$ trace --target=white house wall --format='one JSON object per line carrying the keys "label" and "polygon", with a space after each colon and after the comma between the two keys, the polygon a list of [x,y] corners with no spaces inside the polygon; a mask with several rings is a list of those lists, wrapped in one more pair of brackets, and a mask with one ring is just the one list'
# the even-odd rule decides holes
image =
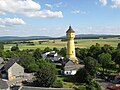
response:
{"label": "white house wall", "polygon": [[71,70],[73,71],[64,71],[64,74],[67,75],[75,75],[77,71],[75,70]]}

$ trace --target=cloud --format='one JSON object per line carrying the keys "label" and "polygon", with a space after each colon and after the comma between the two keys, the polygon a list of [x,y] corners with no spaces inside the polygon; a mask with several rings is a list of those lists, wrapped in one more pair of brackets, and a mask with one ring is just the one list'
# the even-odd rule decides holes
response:
{"label": "cloud", "polygon": [[89,12],[83,11],[81,11],[81,14],[85,14]]}
{"label": "cloud", "polygon": [[120,0],[112,0],[113,5],[110,7],[115,8],[120,8]]}
{"label": "cloud", "polygon": [[70,13],[76,14],[80,14],[78,13],[82,14],[86,14],[86,11],[74,10]]}
{"label": "cloud", "polygon": [[5,12],[10,12],[14,13],[18,12],[22,12],[35,10],[39,10],[41,7],[39,4],[31,0],[0,0],[0,11]]}
{"label": "cloud", "polygon": [[72,13],[75,14],[79,14],[80,12],[80,10],[73,10]]}
{"label": "cloud", "polygon": [[107,5],[107,0],[99,0],[99,3],[100,1],[102,5],[105,6]]}
{"label": "cloud", "polygon": [[56,4],[53,5],[58,8],[62,7],[66,7],[67,5],[68,4],[63,4],[63,2],[60,2]]}
{"label": "cloud", "polygon": [[0,28],[5,28],[7,26],[3,25],[0,25]]}
{"label": "cloud", "polygon": [[0,10],[0,15],[6,15],[6,13],[5,13],[1,11]]}
{"label": "cloud", "polygon": [[54,7],[50,4],[46,4],[44,5],[51,9]]}
{"label": "cloud", "polygon": [[20,18],[0,18],[0,27],[4,28],[5,27],[10,25],[14,26],[12,25],[20,25],[27,24]]}
{"label": "cloud", "polygon": [[31,17],[35,17],[48,18],[53,18],[57,17],[62,18],[63,16],[62,12],[60,11],[53,12],[49,10],[43,10],[43,11],[29,12],[23,13],[26,15],[24,16]]}
{"label": "cloud", "polygon": [[[42,18],[47,17],[45,18],[50,17],[63,17],[62,12],[60,11],[53,11],[55,12],[48,10],[41,10],[41,5],[32,0],[0,0],[0,14],[2,14],[2,15],[6,13],[20,14],[23,15],[30,17],[44,17]],[[50,4],[46,4],[46,6],[51,7],[52,7]],[[31,15],[28,15],[29,14]]]}

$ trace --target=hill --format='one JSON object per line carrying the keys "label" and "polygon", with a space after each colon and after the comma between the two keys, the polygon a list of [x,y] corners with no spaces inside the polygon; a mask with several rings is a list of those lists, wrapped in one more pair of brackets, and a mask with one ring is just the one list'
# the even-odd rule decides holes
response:
{"label": "hill", "polygon": [[[79,34],[74,36],[76,37],[74,38],[81,38],[85,39],[89,38],[87,39],[98,38],[102,37],[105,38],[109,38],[120,37],[120,35],[110,35],[98,34]],[[58,37],[61,38],[66,38],[66,36],[61,36],[63,37]]]}
{"label": "hill", "polygon": [[[44,36],[31,36],[25,37],[11,36],[2,36],[1,38],[0,36],[0,41],[13,40],[28,40],[41,39],[59,39],[66,38],[66,36],[58,37],[56,37],[52,38],[54,37]],[[102,37],[105,38],[109,38],[120,37],[120,35],[109,35],[95,34],[80,34],[76,35],[77,40],[79,38],[87,39],[98,38]]]}
{"label": "hill", "polygon": [[46,36],[32,36],[24,37],[12,36],[2,36],[4,37],[0,37],[1,42],[2,41],[5,40],[19,40],[28,39],[26,40],[31,39],[47,39],[52,37]]}

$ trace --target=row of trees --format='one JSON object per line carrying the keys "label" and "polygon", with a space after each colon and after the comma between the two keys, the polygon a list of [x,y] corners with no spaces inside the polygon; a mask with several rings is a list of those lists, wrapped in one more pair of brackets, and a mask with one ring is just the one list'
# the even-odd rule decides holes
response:
{"label": "row of trees", "polygon": [[107,44],[106,44],[103,46],[102,47],[97,43],[96,45],[92,45],[89,49],[84,49],[76,48],[76,54],[79,59],[85,61],[83,60],[87,57],[91,57],[95,59],[97,62],[98,60],[99,65],[103,68],[103,72],[104,74],[104,70],[117,68],[114,66],[119,65],[120,65],[120,44],[118,44],[117,48],[113,48],[113,47]]}
{"label": "row of trees", "polygon": [[[77,56],[81,61],[82,59],[85,65],[85,67],[81,69],[79,69],[75,76],[77,82],[82,83],[86,83],[86,85],[84,89],[85,90],[101,90],[99,86],[99,84],[98,86],[94,79],[96,76],[96,72],[100,71],[100,73],[101,71],[103,76],[104,75],[108,73],[108,75],[111,75],[107,72],[110,71],[108,72],[114,71],[118,71],[119,73],[120,69],[120,42],[117,47],[118,48],[114,48],[111,46],[106,44],[103,46],[102,47],[97,43],[96,45],[92,45],[89,49],[83,49],[77,48],[76,50],[76,54]],[[78,90],[80,89],[81,90],[81,87],[78,87]],[[102,70],[101,69],[102,67]]]}
{"label": "row of trees", "polygon": [[56,48],[50,49],[51,48],[47,47],[43,50],[42,50],[39,48],[38,48],[34,50],[30,49],[32,50],[20,50],[18,45],[16,43],[16,46],[11,47],[11,50],[6,50],[5,52],[4,47],[4,46],[2,43],[0,46],[0,57],[3,57],[6,61],[8,57],[9,58],[18,57],[21,59],[18,62],[20,65],[24,67],[26,72],[34,73],[34,74],[36,78],[34,81],[35,86],[48,87],[61,87],[63,86],[61,81],[56,80],[56,73],[57,73],[56,69],[55,64],[51,62],[48,60],[44,60],[41,55],[43,53],[51,51],[60,51]]}
{"label": "row of trees", "polygon": [[[35,73],[36,79],[35,81],[37,86],[47,86],[45,87],[54,86],[54,88],[57,82],[58,84],[62,86],[60,82],[56,81],[56,69],[54,64],[47,60],[43,60],[41,54],[46,52],[53,51],[53,50],[59,53],[61,56],[66,57],[66,48],[61,48],[60,50],[56,48],[51,49],[48,47],[47,46],[44,50],[38,49],[40,48],[33,50],[20,50],[18,45],[11,47],[11,50],[4,51],[4,45],[2,44],[0,44],[0,57],[7,58],[15,57],[19,57],[20,59],[20,61],[18,63],[24,67],[27,72],[33,72]],[[96,72],[102,67],[102,72],[103,74],[107,72],[107,70],[112,69],[117,69],[119,72],[119,68],[115,68],[117,67],[117,64],[120,68],[120,44],[118,44],[117,48],[113,48],[112,46],[106,44],[103,46],[102,47],[97,43],[96,45],[92,45],[90,48],[86,49],[76,48],[76,54],[80,61],[83,60],[85,67],[79,70],[77,73],[75,77],[77,78],[76,81],[80,83],[86,83],[89,85],[94,82],[93,80],[95,77]]]}

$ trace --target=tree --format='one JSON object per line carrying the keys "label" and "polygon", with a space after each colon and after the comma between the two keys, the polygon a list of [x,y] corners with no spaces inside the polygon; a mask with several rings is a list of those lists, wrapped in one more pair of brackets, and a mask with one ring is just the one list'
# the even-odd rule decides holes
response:
{"label": "tree", "polygon": [[93,79],[95,76],[97,67],[99,66],[98,61],[91,57],[87,57],[84,59],[85,67],[85,68],[92,77],[93,75]]}
{"label": "tree", "polygon": [[18,45],[11,47],[11,51],[19,51],[19,49]]}
{"label": "tree", "polygon": [[114,49],[113,47],[107,44],[105,44],[101,49],[102,53],[110,53],[111,54]]}
{"label": "tree", "polygon": [[88,55],[89,55],[95,58],[96,60],[98,56],[101,52],[101,49],[100,44],[96,43],[96,45],[92,45],[88,51]]}
{"label": "tree", "polygon": [[76,81],[80,83],[87,83],[88,82],[87,77],[89,75],[86,69],[84,68],[82,68],[78,70],[75,76],[76,77]]}
{"label": "tree", "polygon": [[118,49],[120,49],[120,43],[118,43],[117,48]]}
{"label": "tree", "polygon": [[81,85],[74,90],[102,90],[98,84],[94,81],[92,76],[87,72],[89,71],[84,68],[82,68],[78,70],[75,76],[76,76],[76,78],[77,82],[81,83],[85,83],[85,85],[81,87]]}
{"label": "tree", "polygon": [[108,67],[106,66],[110,64],[112,60],[111,61],[112,58],[110,54],[108,53],[103,53],[99,55],[98,58],[99,63],[102,65],[103,71],[103,75],[104,73],[104,69]]}
{"label": "tree", "polygon": [[39,63],[39,71],[37,71],[36,75],[35,73],[36,80],[34,81],[36,86],[45,87],[50,87],[54,82],[56,78],[56,72],[55,65],[53,65],[53,64],[49,62],[44,60],[40,60]]}
{"label": "tree", "polygon": [[32,54],[27,53],[23,53],[20,55],[20,59],[19,64],[23,66],[24,67],[26,71],[31,72],[33,70],[30,70],[30,66],[33,62],[33,65],[35,63],[35,59]]}
{"label": "tree", "polygon": [[114,53],[114,57],[115,63],[119,65],[120,68],[120,50],[116,50],[115,55]]}
{"label": "tree", "polygon": [[1,42],[0,44],[0,57],[3,57],[4,47],[4,46]]}
{"label": "tree", "polygon": [[0,50],[0,57],[3,57],[3,51]]}
{"label": "tree", "polygon": [[46,47],[43,51],[44,53],[47,52],[53,51],[48,47]]}
{"label": "tree", "polygon": [[75,48],[76,56],[76,57],[80,58],[80,48]]}
{"label": "tree", "polygon": [[6,50],[4,53],[4,57],[6,58],[10,58],[15,57],[15,53],[9,50]]}
{"label": "tree", "polygon": [[42,53],[42,51],[38,48],[33,52],[33,55],[35,58],[37,60],[43,57],[41,55]]}
{"label": "tree", "polygon": [[39,70],[39,66],[35,63],[30,63],[28,66],[28,70],[31,72],[35,72]]}
{"label": "tree", "polygon": [[78,48],[74,49],[76,50],[76,56],[81,60],[83,60],[86,56],[87,58],[88,50],[84,48],[83,49],[79,48]]}
{"label": "tree", "polygon": [[66,47],[62,48],[61,48],[59,52],[60,55],[64,57],[66,57],[66,53],[67,51]]}
{"label": "tree", "polygon": [[4,50],[4,46],[1,42],[0,44],[0,50],[3,51]]}
{"label": "tree", "polygon": [[93,59],[95,58],[89,57],[87,57],[84,59],[85,67],[78,70],[76,74],[76,79],[78,82],[90,84],[95,77],[96,72],[96,68],[99,66],[97,60]]}
{"label": "tree", "polygon": [[53,51],[54,51],[58,52],[59,50],[55,47],[54,46]]}

